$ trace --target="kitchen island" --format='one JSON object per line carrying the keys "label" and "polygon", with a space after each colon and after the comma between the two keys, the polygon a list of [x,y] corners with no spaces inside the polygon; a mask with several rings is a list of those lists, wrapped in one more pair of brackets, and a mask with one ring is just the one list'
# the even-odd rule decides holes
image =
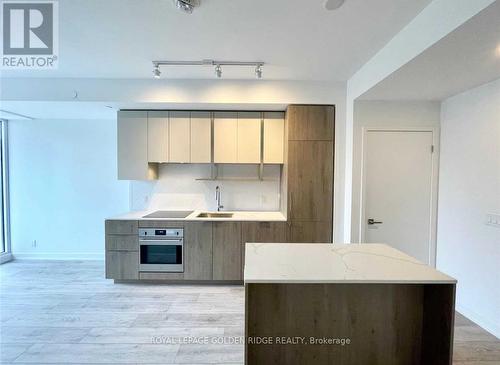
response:
{"label": "kitchen island", "polygon": [[349,245],[262,243],[247,243],[246,248],[244,274],[246,305],[245,334],[247,339],[245,350],[245,364],[362,364],[405,365],[412,364],[438,365],[452,364],[453,324],[456,280],[387,245],[379,244],[353,244]]}

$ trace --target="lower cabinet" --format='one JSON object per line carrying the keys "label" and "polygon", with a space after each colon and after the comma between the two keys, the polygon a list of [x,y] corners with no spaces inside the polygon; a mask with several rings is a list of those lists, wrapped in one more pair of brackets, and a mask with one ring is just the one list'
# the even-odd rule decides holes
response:
{"label": "lower cabinet", "polygon": [[288,222],[286,234],[286,242],[293,243],[328,243],[332,242],[332,223],[322,221],[318,222],[300,221],[292,221]]}
{"label": "lower cabinet", "polygon": [[139,255],[138,251],[106,251],[106,278],[118,280],[134,280],[139,279]]}
{"label": "lower cabinet", "polygon": [[242,225],[242,269],[242,279],[243,277],[245,254],[245,247],[246,243],[281,243],[286,242],[286,232],[287,222],[244,222]]}
{"label": "lower cabinet", "polygon": [[241,223],[237,222],[213,222],[213,229],[212,241],[213,247],[213,280],[242,280],[242,258],[241,254],[242,250],[241,237]]}
{"label": "lower cabinet", "polygon": [[186,223],[184,229],[184,279],[189,280],[212,280],[213,275],[212,254],[212,222]]}
{"label": "lower cabinet", "polygon": [[[298,243],[332,242],[331,232],[333,227],[331,222],[292,221],[286,222],[200,222],[130,221],[106,221],[106,278],[118,280],[189,280],[200,281],[209,280],[224,281],[238,281],[243,280],[243,275],[245,255],[245,244],[249,242],[262,242],[279,243],[283,242]],[[184,273],[157,273],[139,272],[139,243],[137,233],[130,234],[137,231],[138,225],[142,227],[184,227]]]}
{"label": "lower cabinet", "polygon": [[242,225],[242,240],[243,244],[250,242],[268,242],[272,243],[277,242],[286,242],[286,222],[243,222]]}

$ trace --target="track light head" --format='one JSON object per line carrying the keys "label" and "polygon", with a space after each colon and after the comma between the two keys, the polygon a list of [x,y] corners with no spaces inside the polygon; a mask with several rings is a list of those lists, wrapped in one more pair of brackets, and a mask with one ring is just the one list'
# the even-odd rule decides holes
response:
{"label": "track light head", "polygon": [[161,76],[160,66],[157,63],[154,67],[153,72],[152,70],[154,78],[159,79]]}
{"label": "track light head", "polygon": [[177,8],[182,11],[188,14],[192,13],[195,7],[199,6],[199,0],[174,0],[174,3]]}
{"label": "track light head", "polygon": [[326,0],[324,4],[324,6],[328,11],[335,10],[339,8],[344,4],[345,0]]}
{"label": "track light head", "polygon": [[216,78],[221,78],[222,76],[222,69],[220,64],[217,64],[215,68],[215,75],[218,77]]}
{"label": "track light head", "polygon": [[262,77],[262,64],[261,66],[260,64],[256,66],[255,71],[256,78],[261,79]]}

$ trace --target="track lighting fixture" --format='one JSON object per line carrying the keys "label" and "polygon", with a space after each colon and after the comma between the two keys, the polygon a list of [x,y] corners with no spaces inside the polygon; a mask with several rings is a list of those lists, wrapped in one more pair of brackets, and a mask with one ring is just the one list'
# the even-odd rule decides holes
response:
{"label": "track lighting fixture", "polygon": [[344,4],[345,0],[326,0],[324,4],[325,9],[330,11],[332,10],[335,10],[339,8]]}
{"label": "track lighting fixture", "polygon": [[174,0],[174,3],[177,8],[182,11],[186,13],[191,14],[193,11],[195,7],[199,6],[199,0]]}
{"label": "track lighting fixture", "polygon": [[158,64],[156,64],[154,65],[153,74],[154,78],[159,79],[161,77],[161,73],[160,68]]}
{"label": "track lighting fixture", "polygon": [[256,66],[255,70],[255,74],[258,79],[261,79],[262,77],[262,65],[260,64]]}
{"label": "track lighting fixture", "polygon": [[153,74],[155,78],[160,78],[161,74],[160,66],[215,66],[215,74],[217,78],[222,78],[222,66],[233,66],[246,67],[251,66],[255,67],[255,75],[258,79],[262,79],[262,75],[264,62],[257,61],[253,62],[231,61],[218,61],[207,59],[199,61],[168,61],[164,60],[152,61],[153,65]]}
{"label": "track lighting fixture", "polygon": [[216,78],[221,78],[222,76],[222,69],[220,64],[218,64],[217,66],[216,64],[215,71],[215,75],[218,77]]}

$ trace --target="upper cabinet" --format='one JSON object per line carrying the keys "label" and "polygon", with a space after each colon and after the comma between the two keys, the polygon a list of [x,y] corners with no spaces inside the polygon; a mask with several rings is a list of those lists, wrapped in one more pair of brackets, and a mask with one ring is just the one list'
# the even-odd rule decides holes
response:
{"label": "upper cabinet", "polygon": [[171,111],[169,114],[169,157],[168,162],[175,163],[187,163],[191,162],[190,157],[190,147],[191,143],[190,140],[191,136],[190,132],[191,128],[190,115],[190,111]]}
{"label": "upper cabinet", "polygon": [[210,112],[191,112],[190,149],[191,163],[212,163],[212,137],[211,114]]}
{"label": "upper cabinet", "polygon": [[220,163],[243,164],[284,164],[284,112],[219,112],[197,111],[119,111],[118,116],[118,179],[135,180],[157,179],[158,163]]}
{"label": "upper cabinet", "polygon": [[118,180],[148,180],[157,178],[157,166],[153,164],[148,164],[148,120],[146,111],[119,111],[117,119],[117,156]]}
{"label": "upper cabinet", "polygon": [[169,120],[168,111],[149,111],[147,115],[147,157],[149,162],[158,163],[164,163],[169,161]]}
{"label": "upper cabinet", "polygon": [[261,113],[257,112],[238,112],[237,135],[237,163],[242,163],[259,164],[261,161]]}
{"label": "upper cabinet", "polygon": [[284,164],[284,129],[285,127],[284,114],[280,112],[265,112],[264,115],[263,137],[264,135],[263,150],[263,162],[270,164]]}
{"label": "upper cabinet", "polygon": [[214,163],[238,163],[238,121],[236,112],[218,112],[214,114]]}

